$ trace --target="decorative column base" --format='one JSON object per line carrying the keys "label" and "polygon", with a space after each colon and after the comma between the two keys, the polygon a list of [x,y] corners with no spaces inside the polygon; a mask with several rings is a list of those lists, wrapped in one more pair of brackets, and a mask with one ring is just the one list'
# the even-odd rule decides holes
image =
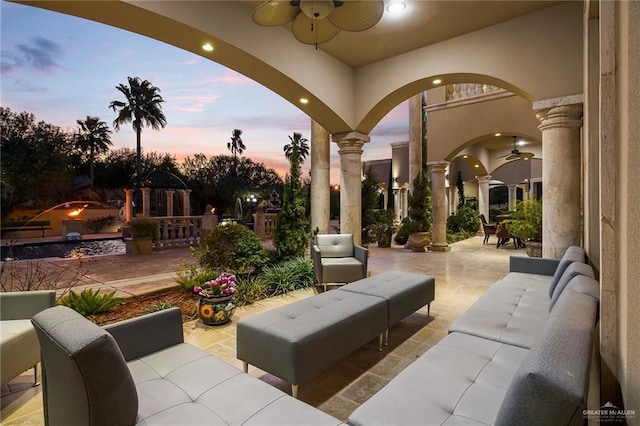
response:
{"label": "decorative column base", "polygon": [[435,252],[447,252],[451,250],[451,246],[448,244],[444,244],[446,245],[432,243],[429,247],[429,250]]}

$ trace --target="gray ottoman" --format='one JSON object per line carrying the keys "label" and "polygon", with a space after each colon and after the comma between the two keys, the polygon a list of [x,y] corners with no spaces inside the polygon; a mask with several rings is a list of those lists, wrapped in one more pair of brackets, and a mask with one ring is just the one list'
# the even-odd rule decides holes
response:
{"label": "gray ottoman", "polygon": [[385,300],[388,308],[388,328],[392,327],[408,316],[428,304],[428,313],[430,313],[430,303],[435,299],[435,279],[431,276],[405,272],[389,271],[366,278],[341,287],[338,291],[349,292],[377,297]]}
{"label": "gray ottoman", "polygon": [[387,328],[387,302],[379,297],[343,291],[330,291],[269,311],[239,320],[237,327],[237,358],[243,361],[245,372],[250,364],[268,372],[292,384],[292,395],[297,396],[297,384],[310,378],[378,336],[381,345],[383,334]]}

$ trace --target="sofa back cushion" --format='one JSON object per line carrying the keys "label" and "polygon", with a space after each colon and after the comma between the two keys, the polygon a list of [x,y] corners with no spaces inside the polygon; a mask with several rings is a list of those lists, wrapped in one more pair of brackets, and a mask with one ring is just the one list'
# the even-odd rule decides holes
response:
{"label": "sofa back cushion", "polygon": [[[580,424],[582,420],[582,411],[586,404],[587,392],[594,331],[598,308],[598,300],[588,293],[575,291],[571,283],[560,296],[540,336],[519,368],[508,389],[497,416],[495,425],[534,424]],[[591,280],[591,278],[580,276],[573,280]],[[582,283],[590,287],[592,283]]]}
{"label": "sofa back cushion", "polygon": [[585,263],[585,250],[578,246],[569,246],[560,261],[553,276],[549,289],[549,296],[551,299],[556,286],[567,268],[571,263],[576,262]]}
{"label": "sofa back cushion", "polygon": [[321,234],[316,236],[316,244],[319,248],[321,253],[321,257],[329,258],[350,257],[354,256],[354,246],[352,234]]}
{"label": "sofa back cushion", "polygon": [[138,398],[134,383],[121,351],[111,335],[73,310],[63,306],[57,306],[43,311],[34,316],[32,321],[40,342],[43,374],[43,399],[45,423],[49,425],[64,425],[79,424],[96,426],[101,425],[132,425],[136,423],[138,407]]}
{"label": "sofa back cushion", "polygon": [[568,265],[563,274],[556,285],[552,294],[549,308],[550,312],[561,294],[573,278],[579,275],[585,276],[593,279],[594,277],[593,269],[589,264],[577,262],[573,262]]}

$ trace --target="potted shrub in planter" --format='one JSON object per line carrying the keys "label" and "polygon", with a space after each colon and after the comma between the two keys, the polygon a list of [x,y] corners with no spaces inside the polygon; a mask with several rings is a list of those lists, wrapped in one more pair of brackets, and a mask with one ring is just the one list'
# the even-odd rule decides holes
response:
{"label": "potted shrub in planter", "polygon": [[394,222],[392,213],[387,210],[380,210],[375,213],[376,221],[371,227],[373,233],[378,244],[378,247],[387,248],[391,246],[391,242],[392,236],[396,229]]}
{"label": "potted shrub in planter", "polygon": [[409,196],[409,205],[408,214],[416,231],[409,234],[408,244],[413,251],[418,252],[423,252],[430,243],[432,221],[431,216],[431,196],[430,185],[428,177],[428,168],[425,167],[419,175],[413,180],[413,191]]}
{"label": "potted shrub in planter", "polygon": [[535,200],[525,200],[517,205],[515,210],[511,215],[511,220],[505,221],[508,232],[513,236],[520,239],[527,246],[527,254],[531,257],[542,257],[542,202]]}
{"label": "potted shrub in planter", "polygon": [[155,220],[148,218],[141,217],[139,218],[133,218],[129,224],[129,229],[132,237],[125,239],[126,247],[126,253],[129,255],[133,255],[152,254],[153,240],[157,238],[159,231],[159,223]]}

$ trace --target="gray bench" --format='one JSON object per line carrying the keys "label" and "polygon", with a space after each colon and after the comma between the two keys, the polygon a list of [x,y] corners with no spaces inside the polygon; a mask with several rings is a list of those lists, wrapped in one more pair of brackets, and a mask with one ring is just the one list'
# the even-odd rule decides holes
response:
{"label": "gray bench", "polygon": [[[383,298],[387,302],[388,329],[392,327],[427,304],[427,313],[430,314],[430,306],[435,297],[435,281],[434,277],[419,274],[393,271],[389,271],[351,283],[340,288],[341,291],[346,291]],[[388,333],[386,333],[385,342],[388,338]]]}
{"label": "gray bench", "polygon": [[299,383],[310,378],[378,336],[381,351],[382,337],[390,328],[407,316],[434,300],[434,278],[423,275],[398,272],[388,272],[358,281],[336,290],[324,293],[263,313],[241,319],[237,326],[237,358],[242,361],[246,373],[249,363],[292,384],[292,394],[296,397]]}
{"label": "gray bench", "polygon": [[281,378],[292,385],[292,395],[296,397],[299,383],[310,378],[378,336],[381,347],[383,334],[387,328],[387,305],[381,298],[336,290],[328,292],[240,320],[237,325],[237,358],[242,361],[246,373],[250,364]]}

